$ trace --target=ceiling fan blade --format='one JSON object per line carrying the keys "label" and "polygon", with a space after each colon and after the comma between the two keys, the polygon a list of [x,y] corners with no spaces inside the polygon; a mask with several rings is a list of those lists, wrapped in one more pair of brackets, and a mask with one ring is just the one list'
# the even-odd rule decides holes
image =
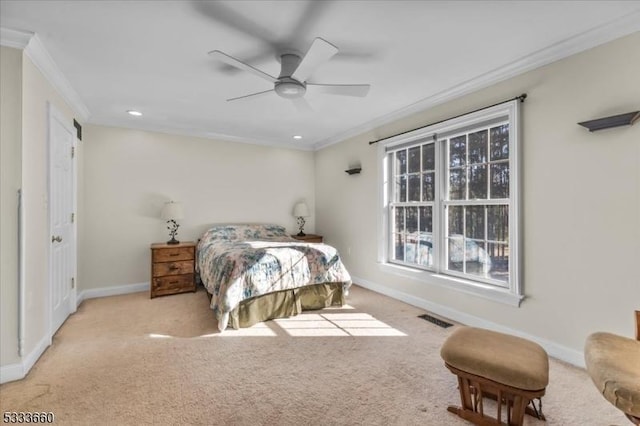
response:
{"label": "ceiling fan blade", "polygon": [[226,26],[239,32],[247,36],[252,37],[262,44],[266,44],[276,48],[275,44],[277,40],[275,33],[267,28],[259,25],[258,21],[250,19],[235,11],[230,7],[225,5],[218,1],[192,1],[191,4],[199,13],[210,19],[214,20],[219,24]]}
{"label": "ceiling fan blade", "polygon": [[242,70],[247,71],[272,83],[274,83],[278,80],[276,78],[266,73],[224,53],[215,49],[214,51],[209,52],[210,56],[219,60],[229,65],[233,66]]}
{"label": "ceiling fan blade", "polygon": [[371,86],[368,84],[324,84],[306,83],[307,89],[309,91],[347,96],[364,97],[368,94]]}
{"label": "ceiling fan blade", "polygon": [[303,83],[315,70],[318,66],[327,61],[338,52],[338,48],[325,40],[321,38],[315,38],[310,47],[298,66],[296,70],[292,73],[291,78],[295,79]]}
{"label": "ceiling fan blade", "polygon": [[298,111],[308,113],[306,112],[311,112],[313,111],[311,107],[307,101],[302,97],[298,97],[300,98],[292,98],[291,100],[294,105],[298,110]]}
{"label": "ceiling fan blade", "polygon": [[[259,51],[256,49],[252,51],[247,51],[242,53],[238,55],[239,58],[243,58],[243,62],[257,65],[266,64],[273,61],[276,57],[276,53],[269,48],[265,47],[263,50]],[[233,75],[244,71],[237,68],[226,63],[221,62],[216,68],[222,72]]]}
{"label": "ceiling fan blade", "polygon": [[269,94],[269,93],[273,92],[275,93],[274,89],[270,89],[270,90],[263,91],[250,94],[232,98],[226,100],[229,101],[227,102],[233,101],[249,98],[257,97],[263,95]]}
{"label": "ceiling fan blade", "polygon": [[295,25],[284,39],[291,44],[296,41],[303,40],[308,40],[310,35],[309,33],[325,16],[335,2],[332,0],[325,0],[321,1],[311,1],[307,2],[299,17],[297,19]]}

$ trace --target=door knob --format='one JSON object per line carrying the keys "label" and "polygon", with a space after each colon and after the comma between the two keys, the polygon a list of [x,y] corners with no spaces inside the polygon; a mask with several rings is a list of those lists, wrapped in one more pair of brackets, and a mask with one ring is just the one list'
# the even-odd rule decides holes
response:
{"label": "door knob", "polygon": [[62,237],[60,236],[52,236],[52,243],[55,242],[62,242]]}

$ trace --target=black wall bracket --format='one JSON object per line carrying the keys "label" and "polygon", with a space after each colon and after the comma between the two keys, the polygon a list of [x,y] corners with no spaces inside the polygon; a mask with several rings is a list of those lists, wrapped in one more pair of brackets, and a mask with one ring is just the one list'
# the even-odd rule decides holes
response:
{"label": "black wall bracket", "polygon": [[580,122],[578,124],[589,129],[590,132],[621,126],[628,125],[633,125],[640,117],[640,111],[635,111],[627,113],[603,118]]}
{"label": "black wall bracket", "polygon": [[75,127],[77,132],[77,136],[78,140],[82,141],[82,128],[80,124],[74,119],[73,122],[74,127]]}

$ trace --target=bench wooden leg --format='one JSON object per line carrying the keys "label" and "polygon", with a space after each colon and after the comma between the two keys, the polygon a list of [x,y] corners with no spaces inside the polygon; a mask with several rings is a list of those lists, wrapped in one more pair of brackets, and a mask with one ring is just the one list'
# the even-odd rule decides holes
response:
{"label": "bench wooden leg", "polygon": [[[460,370],[445,364],[458,378],[458,384],[462,407],[449,406],[447,410],[479,426],[486,426],[505,425],[502,421],[502,404],[506,406],[506,426],[521,426],[523,422],[525,413],[544,420],[544,416],[528,407],[530,401],[543,396],[546,390],[531,391],[515,388],[478,376]],[[484,413],[483,398],[495,399],[497,406],[497,417],[492,417]]]}

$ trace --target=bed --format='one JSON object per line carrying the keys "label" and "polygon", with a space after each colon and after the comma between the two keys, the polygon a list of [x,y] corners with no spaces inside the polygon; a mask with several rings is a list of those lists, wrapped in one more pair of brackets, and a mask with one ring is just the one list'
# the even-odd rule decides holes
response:
{"label": "bed", "polygon": [[278,225],[216,225],[207,230],[198,242],[196,253],[196,269],[204,286],[211,297],[210,307],[215,313],[220,331],[224,331],[229,325],[233,328],[247,327],[269,319],[293,316],[305,310],[320,309],[331,306],[342,306],[351,285],[351,278],[335,248],[327,244],[302,242],[287,235],[285,228]]}

